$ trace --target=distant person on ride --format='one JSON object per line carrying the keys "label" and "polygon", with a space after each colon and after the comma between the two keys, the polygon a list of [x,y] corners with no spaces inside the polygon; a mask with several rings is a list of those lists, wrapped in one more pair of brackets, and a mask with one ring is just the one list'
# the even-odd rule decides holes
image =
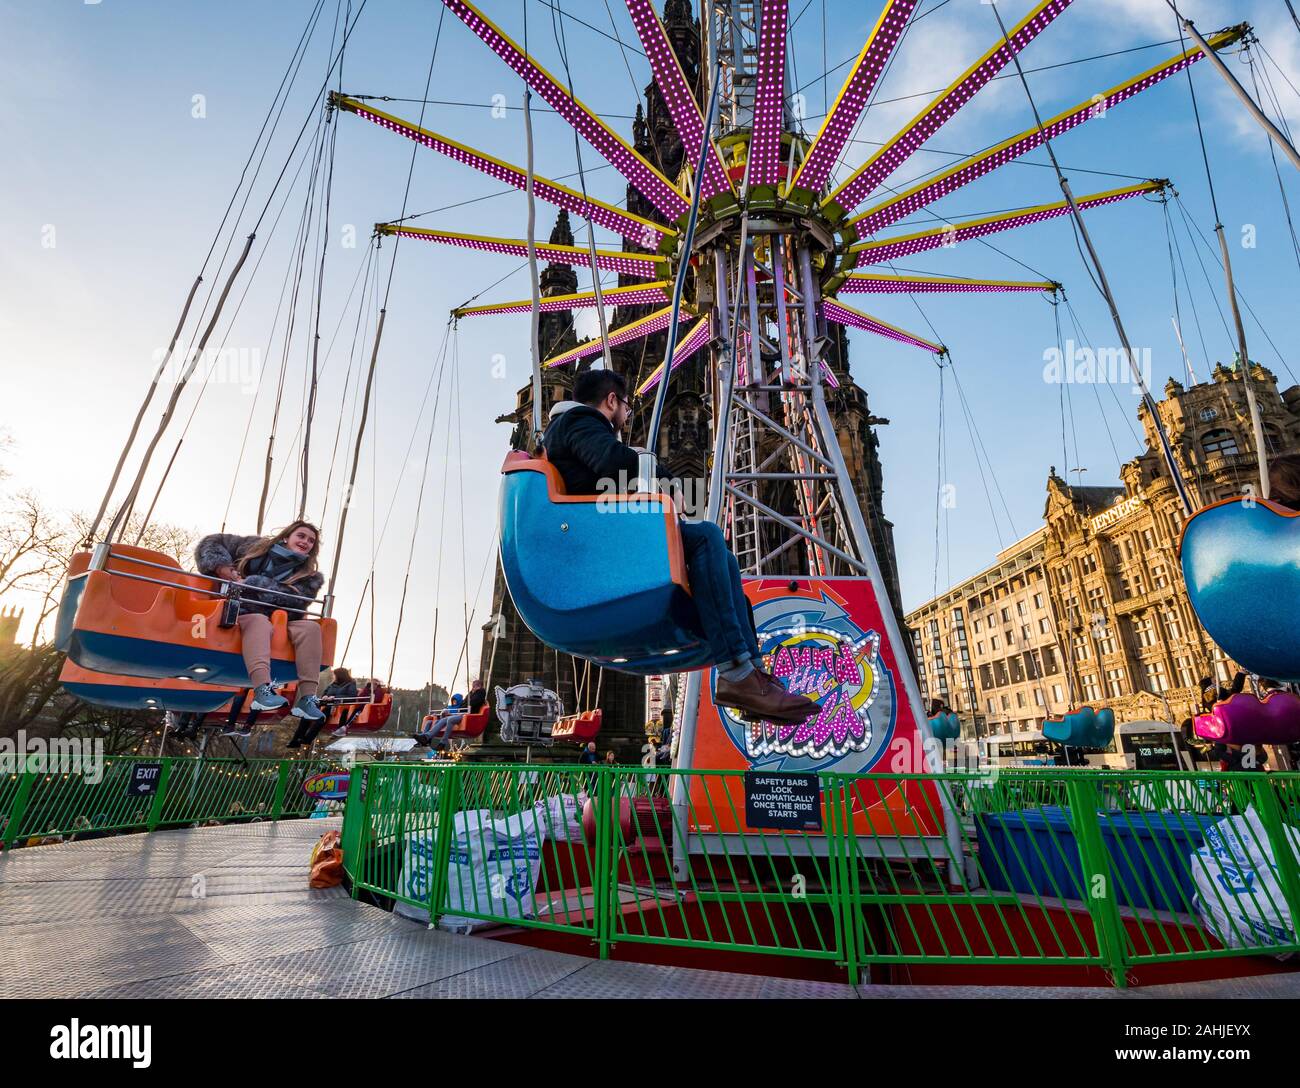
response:
{"label": "distant person on ride", "polygon": [[[712,649],[718,672],[714,699],[717,704],[737,709],[759,718],[783,722],[802,721],[817,708],[807,699],[789,694],[779,681],[764,670],[737,561],[716,524],[681,520],[679,524],[693,597]],[[618,438],[630,418],[631,407],[625,378],[612,370],[587,370],[577,377],[572,400],[555,404],[543,440],[548,461],[559,471],[569,495],[627,492],[638,475],[639,452]]]}
{"label": "distant person on ride", "polygon": [[470,691],[466,701],[468,714],[475,714],[482,710],[488,700],[483,680],[476,680],[472,682]]}
{"label": "distant person on ride", "polygon": [[[321,591],[325,577],[318,571],[319,529],[307,522],[298,520],[269,537],[217,533],[202,537],[195,550],[195,561],[200,573],[225,580],[240,587],[240,626],[242,654],[254,692],[251,709],[257,711],[276,710],[288,703],[270,687],[271,635],[270,613],[283,608],[293,618]],[[317,697],[322,655],[321,628],[315,619],[289,618],[288,635],[293,646],[298,677],[296,701],[290,713],[314,723],[324,719]]]}
{"label": "distant person on ride", "polygon": [[[341,666],[333,669],[331,681],[320,694],[319,699],[323,712],[327,713],[342,701],[354,701],[359,697],[356,682],[347,669]],[[285,747],[292,748],[312,744],[324,724],[324,718],[317,720],[301,720],[293,736]]]}
{"label": "distant person on ride", "polygon": [[[1264,770],[1268,761],[1268,754],[1262,745],[1236,745],[1220,742],[1209,745],[1207,756],[1210,761],[1218,761],[1220,771],[1245,771]],[[1216,704],[1225,701],[1244,690],[1246,674],[1238,670],[1230,686],[1216,686],[1211,677],[1201,677],[1201,714],[1208,714],[1212,712]]]}
{"label": "distant person on ride", "polygon": [[455,693],[451,697],[447,706],[437,714],[435,721],[440,723],[451,717],[461,715],[464,711],[465,698],[463,694],[459,693]]}
{"label": "distant person on ride", "polygon": [[483,707],[487,700],[487,694],[484,690],[484,682],[476,680],[469,692],[469,699],[460,694],[452,695],[450,705],[430,723],[424,734],[429,738],[429,744],[435,746],[450,744],[452,732],[468,712],[472,714]]}
{"label": "distant person on ride", "polygon": [[1245,672],[1237,671],[1230,686],[1216,686],[1213,680],[1208,676],[1201,678],[1199,685],[1201,693],[1201,706],[1200,713],[1205,714],[1211,713],[1218,702],[1224,702],[1232,696],[1241,693],[1244,689],[1246,677]]}
{"label": "distant person on ride", "polygon": [[382,702],[386,695],[385,687],[380,681],[368,678],[358,694],[353,695],[356,701],[349,707],[345,705],[342,713],[339,727],[334,731],[334,735],[339,736],[346,734],[348,728],[360,718],[367,705]]}
{"label": "distant person on ride", "polygon": [[341,666],[334,669],[332,673],[332,681],[320,695],[320,702],[337,702],[341,700],[354,700],[359,698],[357,685],[355,680],[347,669]]}
{"label": "distant person on ride", "polygon": [[1248,772],[1253,771],[1266,771],[1269,760],[1267,749],[1262,745],[1249,744],[1239,745],[1216,743],[1209,750],[1210,761],[1217,760],[1220,771]]}

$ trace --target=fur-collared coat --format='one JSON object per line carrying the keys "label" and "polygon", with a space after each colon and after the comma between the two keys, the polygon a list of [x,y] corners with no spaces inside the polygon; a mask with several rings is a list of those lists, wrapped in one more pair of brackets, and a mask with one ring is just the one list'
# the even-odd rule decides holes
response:
{"label": "fur-collared coat", "polygon": [[[283,586],[268,576],[252,574],[242,578],[241,612],[267,615],[275,609],[303,609],[307,603],[292,595],[314,599],[324,584],[324,575],[317,570],[289,586]],[[198,572],[215,577],[219,568],[226,565],[237,566],[239,559],[260,541],[262,537],[220,533],[204,536],[196,546],[194,555]],[[289,611],[290,619],[301,618],[297,612]]]}

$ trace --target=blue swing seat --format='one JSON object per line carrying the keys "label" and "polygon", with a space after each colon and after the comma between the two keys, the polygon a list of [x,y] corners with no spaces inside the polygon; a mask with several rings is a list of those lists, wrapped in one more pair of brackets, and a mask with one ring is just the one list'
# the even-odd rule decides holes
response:
{"label": "blue swing seat", "polygon": [[69,649],[75,624],[76,615],[86,583],[85,577],[92,559],[92,553],[88,551],[79,551],[72,556],[56,616],[54,632],[54,645],[57,650],[66,654]]}
{"label": "blue swing seat", "polygon": [[961,734],[961,723],[957,713],[949,711],[936,714],[928,719],[930,733],[935,739],[943,741],[959,739]]}
{"label": "blue swing seat", "polygon": [[1186,522],[1180,542],[1180,560],[1189,598],[1200,622],[1225,653],[1251,673],[1281,681],[1300,681],[1300,514],[1267,500],[1231,498],[1205,507]]}
{"label": "blue swing seat", "polygon": [[622,672],[646,675],[712,666],[712,653],[690,594],[676,509],[670,496],[659,494],[567,496],[560,474],[544,457],[532,458],[522,451],[512,451],[505,460],[500,498],[500,553],[504,577],[516,610],[530,630],[547,646]]}
{"label": "blue swing seat", "polygon": [[1080,709],[1068,712],[1058,719],[1047,719],[1042,730],[1044,738],[1070,747],[1105,748],[1113,741],[1115,727],[1114,712],[1108,707],[1097,710],[1090,706],[1085,706]]}

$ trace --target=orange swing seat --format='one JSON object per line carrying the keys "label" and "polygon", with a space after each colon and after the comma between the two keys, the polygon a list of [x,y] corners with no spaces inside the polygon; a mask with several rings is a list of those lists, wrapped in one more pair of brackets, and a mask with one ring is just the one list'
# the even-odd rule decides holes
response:
{"label": "orange swing seat", "polygon": [[[165,554],[129,545],[113,544],[101,568],[74,560],[60,613],[69,656],[81,667],[113,675],[193,680],[208,684],[248,687],[248,678],[241,652],[241,634],[238,625],[221,626],[226,599],[213,591],[218,581],[183,570],[175,560]],[[272,613],[271,674],[273,682],[289,682],[297,677],[293,647],[288,636],[289,613],[278,609]],[[330,618],[306,617],[321,625],[323,669],[332,663],[337,633],[337,622]],[[74,611],[70,624],[66,612]]]}

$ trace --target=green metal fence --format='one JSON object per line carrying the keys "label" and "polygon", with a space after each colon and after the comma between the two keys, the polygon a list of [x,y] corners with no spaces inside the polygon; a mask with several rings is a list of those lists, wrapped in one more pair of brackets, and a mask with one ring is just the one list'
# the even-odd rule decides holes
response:
{"label": "green metal fence", "polygon": [[[142,831],[212,822],[243,822],[308,816],[317,801],[302,790],[305,780],[318,773],[343,769],[333,760],[243,760],[170,757],[107,756],[61,769],[59,759],[51,759],[47,768],[35,757],[26,758],[23,770],[10,769],[0,775],[0,845],[9,848],[36,839],[109,832]],[[136,765],[157,766],[156,790],[141,797],[130,790]]]}
{"label": "green metal fence", "polygon": [[[657,768],[370,764],[354,776],[344,828],[344,856],[354,887],[404,904],[403,912],[456,929],[492,924],[562,931],[588,939],[603,958],[619,943],[648,943],[825,960],[855,977],[871,964],[1093,966],[1123,986],[1131,969],[1148,964],[1239,955],[1300,953],[1300,775],[1021,769],[927,775],[820,776],[822,830],[710,836],[706,849],[692,828],[739,825],[739,772],[679,771]],[[673,784],[693,779],[673,806]],[[945,832],[918,837],[918,825]]]}

